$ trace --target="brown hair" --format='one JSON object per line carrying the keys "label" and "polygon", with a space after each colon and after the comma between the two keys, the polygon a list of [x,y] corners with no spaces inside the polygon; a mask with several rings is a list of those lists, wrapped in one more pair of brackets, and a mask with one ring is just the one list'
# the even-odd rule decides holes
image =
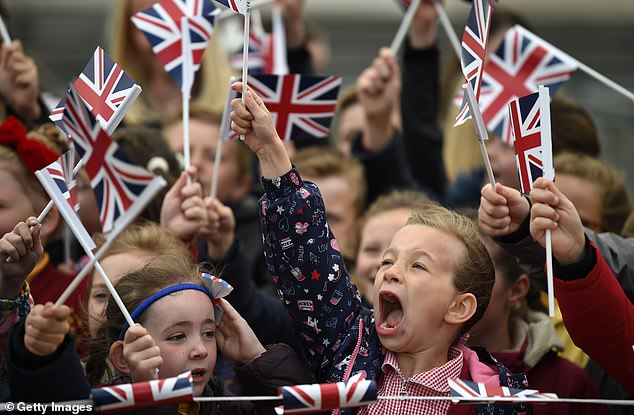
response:
{"label": "brown hair", "polygon": [[413,213],[407,221],[407,225],[424,225],[455,236],[461,240],[466,248],[464,257],[458,261],[453,281],[457,291],[461,293],[472,293],[476,297],[477,307],[474,315],[462,326],[459,336],[467,332],[480,320],[487,308],[495,281],[495,271],[493,262],[486,248],[483,243],[477,226],[467,217],[454,212],[434,203],[429,203],[425,208]]}
{"label": "brown hair", "polygon": [[600,160],[589,156],[580,154],[565,153],[556,156],[554,162],[556,174],[567,174],[596,184],[602,193],[600,197],[601,205],[601,210],[600,214],[602,223],[603,231],[620,233],[628,217],[632,211],[632,201],[631,196],[624,182],[623,174]]}
{"label": "brown hair", "polygon": [[[164,288],[182,283],[195,283],[203,285],[202,281],[197,272],[192,272],[188,270],[182,270],[175,274],[173,269],[152,264],[124,276],[115,284],[115,289],[120,296],[127,310],[131,312],[139,306],[143,301]],[[98,330],[96,337],[91,341],[89,358],[86,364],[86,373],[88,382],[92,385],[100,384],[104,376],[110,369],[106,367],[106,361],[111,345],[118,340],[120,332],[126,321],[116,302],[110,300],[107,305],[105,318]],[[143,321],[143,314],[136,321]],[[112,377],[112,372],[107,374]]]}
{"label": "brown hair", "polygon": [[555,155],[565,152],[573,152],[598,157],[600,153],[600,142],[596,126],[589,114],[585,109],[570,99],[559,95],[552,97],[550,110],[551,114],[552,144],[553,155]]}
{"label": "brown hair", "polygon": [[367,187],[363,167],[359,161],[355,159],[347,158],[342,152],[335,148],[318,146],[320,147],[308,147],[297,151],[293,159],[293,163],[303,176],[320,178],[335,177],[341,177],[346,180],[351,190],[355,192],[353,197],[355,213],[357,217],[361,216],[365,207]]}

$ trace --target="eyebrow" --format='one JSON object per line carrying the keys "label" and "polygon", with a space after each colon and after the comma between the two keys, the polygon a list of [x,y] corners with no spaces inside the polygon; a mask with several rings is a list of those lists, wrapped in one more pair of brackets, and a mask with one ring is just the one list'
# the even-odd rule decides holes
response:
{"label": "eyebrow", "polygon": [[[193,322],[190,320],[183,320],[172,323],[163,329],[163,332],[170,330],[177,327],[188,327],[193,325]],[[203,320],[202,325],[211,324],[215,326],[215,323],[213,319],[210,318]]]}

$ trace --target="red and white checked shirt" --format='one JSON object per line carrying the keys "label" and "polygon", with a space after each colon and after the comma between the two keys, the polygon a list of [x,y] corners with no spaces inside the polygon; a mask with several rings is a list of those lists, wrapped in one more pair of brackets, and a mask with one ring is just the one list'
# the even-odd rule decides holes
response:
{"label": "red and white checked shirt", "polygon": [[[425,372],[417,374],[409,378],[403,378],[395,355],[392,351],[387,351],[382,368],[383,373],[378,380],[378,396],[449,396],[450,391],[447,380],[451,378],[459,378],[463,367],[463,352],[454,346],[449,349],[449,361],[441,366]],[[406,414],[446,415],[452,402],[448,401],[409,400],[379,400],[374,403],[360,408],[356,414],[361,415]]]}

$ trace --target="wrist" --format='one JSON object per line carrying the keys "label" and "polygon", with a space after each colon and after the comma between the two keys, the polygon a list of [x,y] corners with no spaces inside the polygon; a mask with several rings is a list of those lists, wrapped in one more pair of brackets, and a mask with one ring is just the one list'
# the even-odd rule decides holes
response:
{"label": "wrist", "polygon": [[363,147],[364,148],[371,152],[375,152],[383,150],[390,142],[394,134],[394,128],[388,118],[387,122],[373,123],[375,122],[369,122],[367,127],[363,133],[361,142]]}
{"label": "wrist", "polygon": [[276,143],[270,146],[266,146],[257,152],[256,154],[260,162],[262,174],[264,178],[271,179],[281,176],[291,170],[292,166],[284,145],[282,141],[278,139]]}
{"label": "wrist", "polygon": [[432,25],[422,28],[418,28],[413,24],[409,34],[409,38],[410,44],[413,48],[421,49],[430,47],[436,43],[437,35],[436,26]]}

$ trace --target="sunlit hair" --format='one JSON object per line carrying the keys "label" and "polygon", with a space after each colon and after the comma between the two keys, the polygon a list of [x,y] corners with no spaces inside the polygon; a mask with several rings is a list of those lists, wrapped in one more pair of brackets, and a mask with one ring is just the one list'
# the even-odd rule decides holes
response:
{"label": "sunlit hair", "polygon": [[[148,124],[161,122],[151,105],[147,88],[149,88],[147,70],[134,45],[132,31],[136,29],[130,19],[130,6],[131,0],[117,0],[111,16],[110,34],[110,51],[114,60],[145,90],[127,112],[125,120],[129,124]],[[221,29],[217,26],[204,54],[201,66],[197,73],[192,91],[192,102],[203,102],[213,110],[222,112],[228,88],[228,82],[233,73],[229,65],[228,57],[224,49],[220,33]]]}
{"label": "sunlit hair", "polygon": [[564,153],[555,157],[554,162],[556,175],[564,174],[576,177],[594,184],[598,187],[601,193],[599,197],[601,213],[600,211],[602,231],[607,232],[620,233],[628,217],[632,211],[632,200],[631,195],[624,181],[624,174],[598,159],[585,155]]}
{"label": "sunlit hair", "polygon": [[453,280],[456,290],[461,293],[472,293],[477,301],[477,307],[474,315],[462,326],[459,336],[467,332],[480,320],[487,308],[495,281],[495,271],[493,262],[487,250],[482,241],[478,228],[468,217],[464,216],[433,203],[429,203],[425,208],[413,213],[407,221],[407,225],[420,225],[427,226],[456,237],[461,240],[465,247],[464,257],[456,259],[456,268]]}
{"label": "sunlit hair", "polygon": [[[173,269],[152,264],[124,276],[115,284],[115,288],[127,310],[131,312],[139,306],[143,301],[162,289],[171,286],[183,283],[191,283],[203,285],[202,279],[198,275],[197,271],[183,270],[176,275]],[[125,318],[115,301],[109,301],[106,310],[106,315],[99,328],[95,337],[90,344],[90,353],[86,365],[86,372],[88,381],[92,386],[100,383],[107,369],[106,359],[112,344],[118,340],[119,334],[125,322]],[[136,321],[144,323],[143,312]]]}

